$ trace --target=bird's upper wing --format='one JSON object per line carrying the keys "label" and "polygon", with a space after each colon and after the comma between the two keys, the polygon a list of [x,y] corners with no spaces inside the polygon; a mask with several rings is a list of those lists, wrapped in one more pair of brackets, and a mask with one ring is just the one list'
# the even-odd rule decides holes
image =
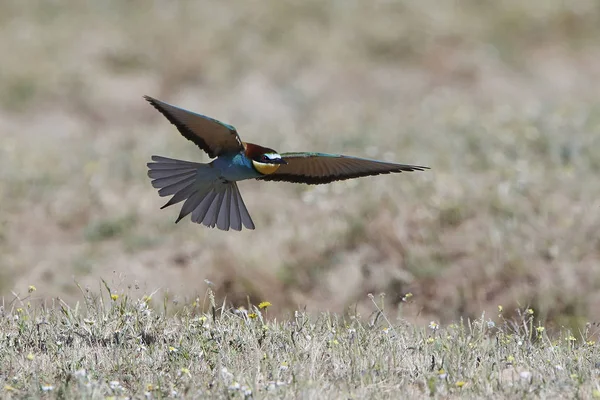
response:
{"label": "bird's upper wing", "polygon": [[238,152],[242,150],[243,146],[239,136],[235,128],[214,119],[171,105],[148,96],[143,96],[147,101],[167,118],[180,132],[184,137],[193,142],[208,154],[212,159],[220,155],[220,154]]}
{"label": "bird's upper wing", "polygon": [[335,181],[380,174],[397,173],[404,171],[423,171],[429,167],[399,164],[341,155],[318,153],[283,153],[281,158],[288,163],[279,167],[275,173],[258,178],[263,180],[276,181],[284,181],[296,183],[317,184],[323,184]]}

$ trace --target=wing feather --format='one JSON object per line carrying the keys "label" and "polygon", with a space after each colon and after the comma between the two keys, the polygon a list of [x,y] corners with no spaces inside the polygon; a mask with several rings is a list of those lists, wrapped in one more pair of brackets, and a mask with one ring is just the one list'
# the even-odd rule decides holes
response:
{"label": "wing feather", "polygon": [[408,171],[422,171],[429,168],[422,166],[401,164],[348,156],[322,153],[283,153],[281,158],[288,163],[280,166],[278,170],[271,174],[258,178],[262,180],[312,184],[323,184],[341,180],[345,180],[359,177]]}
{"label": "wing feather", "polygon": [[242,150],[243,146],[238,134],[234,127],[209,117],[186,110],[155,99],[149,96],[143,96],[147,101],[170,121],[174,125],[184,137],[193,142],[201,149],[207,153],[209,157],[214,158],[225,153],[234,153]]}

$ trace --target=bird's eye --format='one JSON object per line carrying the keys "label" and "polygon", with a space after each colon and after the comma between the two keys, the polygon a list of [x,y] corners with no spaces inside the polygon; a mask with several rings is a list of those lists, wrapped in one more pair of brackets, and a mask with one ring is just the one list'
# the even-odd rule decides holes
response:
{"label": "bird's eye", "polygon": [[268,163],[268,162],[272,161],[265,155],[262,155],[261,157],[261,161],[264,162]]}

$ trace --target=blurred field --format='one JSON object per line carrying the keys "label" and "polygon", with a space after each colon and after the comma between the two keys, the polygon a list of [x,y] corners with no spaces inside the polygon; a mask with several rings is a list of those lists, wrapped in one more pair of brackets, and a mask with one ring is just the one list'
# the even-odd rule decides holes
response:
{"label": "blurred field", "polygon": [[[102,277],[116,290],[145,294],[158,290],[177,302],[190,302],[206,289],[205,278],[234,306],[267,299],[276,305],[272,312],[283,314],[296,307],[337,312],[368,310],[367,293],[384,293],[390,311],[410,292],[415,300],[401,312],[416,321],[447,321],[494,312],[498,308],[533,307],[540,318],[568,327],[600,319],[600,5],[593,0],[471,1],[236,1],[38,1],[2,0],[0,10],[0,297],[37,285],[36,298],[60,297],[68,301],[78,294],[75,282],[96,289]],[[177,209],[158,210],[163,203],[147,179],[145,163],[155,154],[191,160],[207,159],[141,98],[144,93],[235,125],[244,139],[284,151],[334,152],[427,165],[431,171],[363,179],[321,187],[246,181],[239,186],[258,229],[240,233],[211,230],[186,221],[174,225]]]}

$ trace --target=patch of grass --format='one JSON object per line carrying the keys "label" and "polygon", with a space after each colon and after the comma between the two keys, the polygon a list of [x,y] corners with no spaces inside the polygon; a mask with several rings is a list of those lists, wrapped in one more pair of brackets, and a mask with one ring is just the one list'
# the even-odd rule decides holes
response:
{"label": "patch of grass", "polygon": [[519,397],[534,394],[540,397],[592,397],[597,395],[594,361],[600,354],[600,348],[591,338],[593,327],[579,333],[561,329],[551,333],[535,319],[533,309],[518,309],[513,319],[505,319],[503,310],[494,318],[482,318],[442,325],[432,320],[427,327],[418,327],[401,320],[390,320],[380,301],[369,294],[373,315],[368,319],[352,313],[342,316],[330,313],[314,314],[297,311],[281,321],[269,316],[276,306],[266,302],[239,309],[223,308],[210,289],[207,294],[206,313],[199,302],[173,305],[166,296],[161,308],[155,308],[156,294],[133,299],[128,292],[114,291],[105,283],[106,292],[97,293],[81,290],[82,301],[72,305],[61,301],[43,307],[32,300],[37,288],[29,287],[29,296],[5,301],[0,313],[0,391],[4,398],[53,396],[70,398],[118,396],[157,398],[203,397],[234,398],[411,398],[428,396],[450,398],[479,397]]}
{"label": "patch of grass", "polygon": [[[197,293],[198,283],[210,278],[226,297],[242,305],[247,298],[270,298],[279,304],[270,315],[290,313],[297,306],[343,313],[349,303],[364,311],[370,304],[364,293],[386,291],[386,306],[391,319],[407,290],[420,297],[421,307],[402,312],[420,322],[434,319],[446,322],[476,315],[501,303],[508,309],[531,302],[558,325],[564,321],[599,320],[600,261],[600,180],[600,99],[595,85],[599,63],[600,11],[593,1],[523,0],[442,2],[405,0],[343,3],[339,2],[277,0],[220,2],[208,1],[149,2],[145,0],[90,2],[0,0],[0,206],[2,265],[1,295],[9,295],[16,285],[42,279],[46,270],[54,277],[37,295],[74,297],[66,288],[73,272],[89,283],[115,271],[126,284],[169,288],[183,296]],[[252,232],[219,232],[185,221],[174,225],[179,206],[158,210],[165,203],[148,182],[145,165],[152,154],[201,161],[207,158],[141,98],[144,93],[236,125],[243,139],[286,151],[323,151],[427,165],[431,171],[374,177],[320,187],[245,181],[239,186],[258,228]]]}
{"label": "patch of grass", "polygon": [[0,99],[3,99],[2,106],[8,110],[17,111],[24,111],[30,103],[35,97],[38,91],[37,85],[34,79],[27,77],[22,77],[16,76],[7,79],[10,83],[5,86],[0,93]]}
{"label": "patch of grass", "polygon": [[137,220],[137,217],[133,215],[128,215],[123,217],[111,219],[110,218],[104,219],[90,223],[84,230],[84,234],[87,240],[91,242],[96,242],[115,238],[126,234],[135,224]]}

